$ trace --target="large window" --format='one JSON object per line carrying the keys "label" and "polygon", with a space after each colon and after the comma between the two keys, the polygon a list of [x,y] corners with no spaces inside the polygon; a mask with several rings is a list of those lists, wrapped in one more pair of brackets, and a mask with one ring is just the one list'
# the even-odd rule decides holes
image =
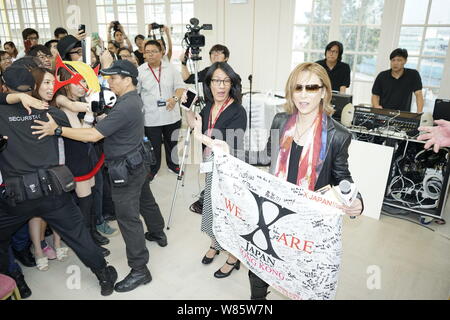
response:
{"label": "large window", "polygon": [[186,25],[189,24],[190,19],[194,17],[194,0],[144,0],[145,12],[145,20],[147,24],[155,22],[159,24],[163,24],[171,27],[171,31],[173,43],[173,49],[174,51],[173,58],[177,59],[181,52],[182,48],[181,44],[186,32]]}
{"label": "large window", "polygon": [[349,92],[354,95],[354,103],[370,103],[371,99],[371,89],[376,76],[377,56],[380,38],[382,17],[384,4],[384,0],[342,0],[342,6],[339,31],[340,35],[340,40],[344,46],[344,50],[343,61],[349,64],[352,71],[352,84]]}
{"label": "large window", "polygon": [[106,41],[109,24],[113,21],[119,21],[124,28],[127,35],[133,44],[134,35],[135,37],[138,33],[138,26],[136,4],[136,0],[96,0],[97,8],[97,18],[99,31],[99,35]]}
{"label": "large window", "polygon": [[293,67],[305,61],[316,61],[324,58],[324,50],[329,40],[329,36],[331,19],[331,0],[296,0],[296,6],[294,32],[293,50]]}
{"label": "large window", "polygon": [[47,5],[47,0],[0,0],[0,38],[3,43],[7,41],[12,41],[15,43],[19,50],[23,49],[23,41],[21,33],[24,28],[33,28],[39,31],[40,37],[40,43],[44,43],[52,38],[51,30]]}
{"label": "large window", "polygon": [[432,112],[435,100],[438,96],[450,39],[450,2],[446,0],[405,0],[405,5],[400,35],[399,46],[408,50],[409,56],[407,67],[417,69],[421,75],[424,88],[425,106],[423,111]]}
{"label": "large window", "polygon": [[[354,103],[370,103],[371,87],[376,75],[377,56],[380,37],[384,0],[297,0],[294,26],[293,57],[292,61],[293,67],[302,62],[309,61],[313,62],[324,58],[326,45],[330,42],[336,40],[342,42],[344,46],[343,62],[348,63],[352,71],[352,84],[348,93],[354,94]],[[332,21],[332,17],[338,17],[338,23]]]}

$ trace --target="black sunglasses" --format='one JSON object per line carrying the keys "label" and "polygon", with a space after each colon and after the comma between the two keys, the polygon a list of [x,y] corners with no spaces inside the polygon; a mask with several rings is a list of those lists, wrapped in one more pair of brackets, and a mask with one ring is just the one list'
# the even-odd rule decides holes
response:
{"label": "black sunglasses", "polygon": [[308,93],[317,93],[323,86],[316,84],[312,84],[314,85],[296,85],[295,90],[297,92],[302,92],[304,87],[306,91]]}
{"label": "black sunglasses", "polygon": [[8,140],[6,139],[1,135],[0,136],[0,153],[4,151],[7,148]]}

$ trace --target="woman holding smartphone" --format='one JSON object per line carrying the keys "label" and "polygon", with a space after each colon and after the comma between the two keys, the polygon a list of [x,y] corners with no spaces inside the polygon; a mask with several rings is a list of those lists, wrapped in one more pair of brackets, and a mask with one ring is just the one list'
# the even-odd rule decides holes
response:
{"label": "woman holding smartphone", "polygon": [[[191,128],[200,127],[203,133],[211,138],[227,142],[234,151],[243,148],[243,143],[245,132],[247,125],[247,115],[245,110],[241,104],[242,98],[242,94],[241,79],[227,63],[223,62],[217,62],[211,66],[205,78],[204,85],[204,91],[206,102],[206,107],[201,111],[200,115],[195,115],[193,111],[187,111],[187,117],[188,123]],[[202,261],[203,264],[210,264],[218,253],[224,250],[216,240],[213,231],[213,210],[211,200],[211,195],[212,173],[207,173],[201,228],[211,239],[211,244]],[[213,275],[217,278],[224,278],[229,276],[234,269],[239,270],[240,266],[240,262],[233,255],[229,254],[225,265]],[[210,148],[204,148],[203,158],[204,162],[208,162],[212,161],[212,154]],[[186,102],[186,93],[183,99]]]}

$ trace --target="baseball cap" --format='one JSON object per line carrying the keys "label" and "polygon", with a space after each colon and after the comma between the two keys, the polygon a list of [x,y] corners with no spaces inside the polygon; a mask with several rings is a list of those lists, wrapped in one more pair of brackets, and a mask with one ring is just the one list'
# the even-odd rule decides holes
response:
{"label": "baseball cap", "polygon": [[121,75],[130,77],[135,78],[137,78],[139,73],[137,68],[134,64],[127,60],[116,60],[110,68],[104,69],[100,71],[102,75],[110,76],[113,75]]}
{"label": "baseball cap", "polygon": [[14,91],[21,92],[30,92],[34,89],[35,85],[35,81],[30,71],[23,66],[19,65],[13,65],[4,72],[2,77],[4,82],[7,87]]}

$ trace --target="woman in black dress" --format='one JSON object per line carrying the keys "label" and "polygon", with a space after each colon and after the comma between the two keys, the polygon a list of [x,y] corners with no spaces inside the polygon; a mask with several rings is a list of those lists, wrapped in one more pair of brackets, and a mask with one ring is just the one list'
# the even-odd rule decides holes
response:
{"label": "woman in black dress", "polygon": [[[241,104],[242,98],[242,94],[241,79],[227,63],[221,62],[217,62],[211,66],[205,78],[204,85],[204,93],[206,101],[206,106],[197,117],[192,111],[187,111],[187,119],[191,128],[195,127],[196,123],[202,127],[202,131],[209,137],[227,142],[233,150],[243,149],[243,143],[245,131],[247,127],[247,115],[245,110]],[[207,173],[203,209],[201,230],[207,234],[211,239],[210,249],[206,253],[202,261],[203,264],[209,264],[213,261],[214,257],[224,250],[216,240],[213,231],[213,216],[211,200],[211,191],[212,173]],[[234,269],[238,270],[240,267],[240,261],[230,253],[224,266],[213,275],[217,278],[224,278],[229,276]],[[211,149],[204,148],[203,158],[204,162],[212,161]]]}

